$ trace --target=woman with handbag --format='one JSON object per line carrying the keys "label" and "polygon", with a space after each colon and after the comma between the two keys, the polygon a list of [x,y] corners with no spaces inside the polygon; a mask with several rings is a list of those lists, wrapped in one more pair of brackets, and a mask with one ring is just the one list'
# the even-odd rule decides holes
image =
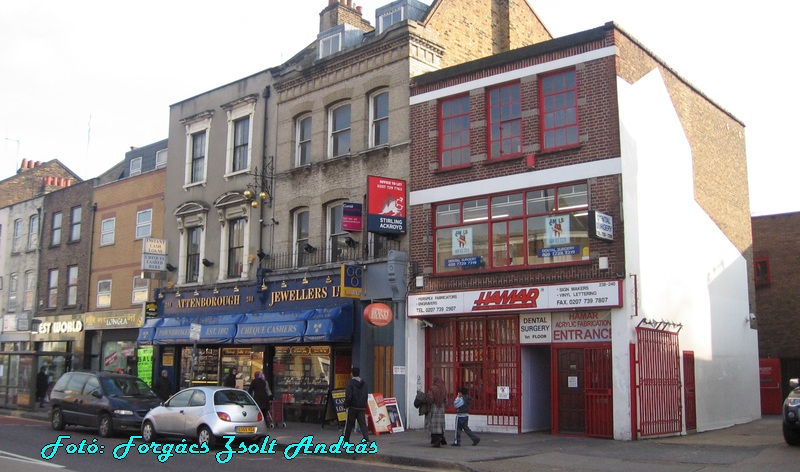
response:
{"label": "woman with handbag", "polygon": [[425,429],[431,434],[431,447],[438,447],[448,444],[444,436],[445,424],[445,408],[447,400],[443,379],[438,375],[433,378],[432,384],[426,395],[426,405],[430,408],[425,417]]}

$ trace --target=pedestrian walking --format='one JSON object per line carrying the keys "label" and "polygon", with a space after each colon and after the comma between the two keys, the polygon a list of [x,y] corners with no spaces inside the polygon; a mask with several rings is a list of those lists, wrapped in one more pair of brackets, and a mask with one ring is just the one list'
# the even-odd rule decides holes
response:
{"label": "pedestrian walking", "polygon": [[167,370],[162,370],[160,376],[155,381],[153,385],[153,390],[159,397],[162,401],[166,401],[171,397],[174,392],[172,384],[169,379]]}
{"label": "pedestrian walking", "polygon": [[455,442],[451,445],[456,446],[461,446],[461,433],[463,430],[472,441],[472,445],[475,446],[480,442],[480,438],[470,429],[468,424],[469,418],[469,412],[472,399],[468,394],[468,388],[462,387],[459,391],[454,401],[454,406],[456,409],[456,425]]}
{"label": "pedestrian walking", "polygon": [[445,428],[445,408],[447,401],[443,379],[438,375],[433,378],[432,384],[426,395],[426,403],[429,407],[429,411],[425,415],[425,428],[430,434],[432,447],[439,447],[447,444],[444,434]]}
{"label": "pedestrian walking", "polygon": [[234,367],[230,369],[228,374],[224,377],[222,385],[226,387],[234,388],[236,387],[236,383],[238,372],[238,368]]}
{"label": "pedestrian walking", "polygon": [[272,397],[272,393],[268,383],[261,373],[260,371],[256,371],[248,389],[248,393],[252,396],[254,400],[261,410],[264,415],[269,411],[269,402]]}
{"label": "pedestrian walking", "polygon": [[46,397],[49,384],[47,372],[46,373],[47,368],[43,365],[37,375],[36,382],[36,398],[39,402],[39,407],[44,407],[44,402]]}
{"label": "pedestrian walking", "polygon": [[370,441],[368,429],[365,414],[367,405],[368,391],[367,384],[360,376],[360,369],[354,366],[351,370],[352,377],[346,387],[344,404],[347,409],[347,414],[344,435],[345,442],[350,442],[350,437],[356,420],[366,443]]}

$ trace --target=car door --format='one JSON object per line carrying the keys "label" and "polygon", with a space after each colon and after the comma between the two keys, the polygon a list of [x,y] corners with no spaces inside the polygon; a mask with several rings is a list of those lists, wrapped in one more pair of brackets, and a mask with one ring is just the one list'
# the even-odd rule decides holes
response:
{"label": "car door", "polygon": [[80,406],[81,414],[84,418],[85,424],[93,426],[98,426],[98,420],[100,411],[107,405],[108,399],[103,396],[103,392],[101,388],[100,382],[97,377],[92,376],[88,376],[82,390]]}
{"label": "car door", "polygon": [[188,406],[184,411],[184,416],[183,435],[187,437],[195,437],[197,433],[197,429],[203,417],[206,407],[206,393],[201,390],[196,390],[191,398]]}
{"label": "car door", "polygon": [[64,389],[64,395],[61,402],[61,406],[65,422],[70,424],[83,425],[87,425],[86,420],[86,416],[82,410],[83,395],[82,397],[83,388],[88,376],[84,374],[76,373],[69,373],[69,378]]}
{"label": "car door", "polygon": [[172,435],[183,434],[184,417],[184,413],[194,392],[192,389],[187,389],[176,394],[165,403],[163,409],[159,413],[155,419],[155,427],[158,433]]}

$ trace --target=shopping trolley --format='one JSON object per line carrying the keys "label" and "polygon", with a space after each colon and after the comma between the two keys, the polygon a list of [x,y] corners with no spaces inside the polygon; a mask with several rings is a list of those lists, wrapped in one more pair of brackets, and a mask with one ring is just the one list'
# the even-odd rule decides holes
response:
{"label": "shopping trolley", "polygon": [[270,429],[275,428],[278,424],[283,428],[287,427],[284,419],[283,402],[278,400],[271,400],[269,409],[266,413],[267,419],[267,424]]}

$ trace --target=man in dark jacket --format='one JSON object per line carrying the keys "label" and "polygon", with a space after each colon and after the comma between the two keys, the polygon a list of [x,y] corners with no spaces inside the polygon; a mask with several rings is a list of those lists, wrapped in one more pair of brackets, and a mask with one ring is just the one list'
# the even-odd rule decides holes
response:
{"label": "man in dark jacket", "polygon": [[238,368],[234,367],[229,370],[228,374],[223,378],[222,385],[226,387],[232,388],[236,388],[236,384],[238,372]]}
{"label": "man in dark jacket", "polygon": [[173,389],[172,384],[169,379],[167,370],[162,370],[160,377],[156,379],[153,385],[153,390],[159,397],[163,401],[167,401],[174,392]]}
{"label": "man in dark jacket", "polygon": [[37,374],[36,385],[36,398],[39,402],[39,407],[44,407],[44,402],[46,398],[49,385],[49,379],[46,370],[48,369],[44,366],[42,366],[39,373]]}
{"label": "man in dark jacket", "polygon": [[354,366],[351,371],[352,377],[346,387],[345,398],[345,406],[347,409],[347,417],[344,434],[344,438],[346,442],[350,442],[350,436],[354,427],[355,421],[357,421],[365,441],[369,443],[370,439],[365,416],[365,412],[367,405],[368,391],[366,383],[360,376],[360,369]]}

